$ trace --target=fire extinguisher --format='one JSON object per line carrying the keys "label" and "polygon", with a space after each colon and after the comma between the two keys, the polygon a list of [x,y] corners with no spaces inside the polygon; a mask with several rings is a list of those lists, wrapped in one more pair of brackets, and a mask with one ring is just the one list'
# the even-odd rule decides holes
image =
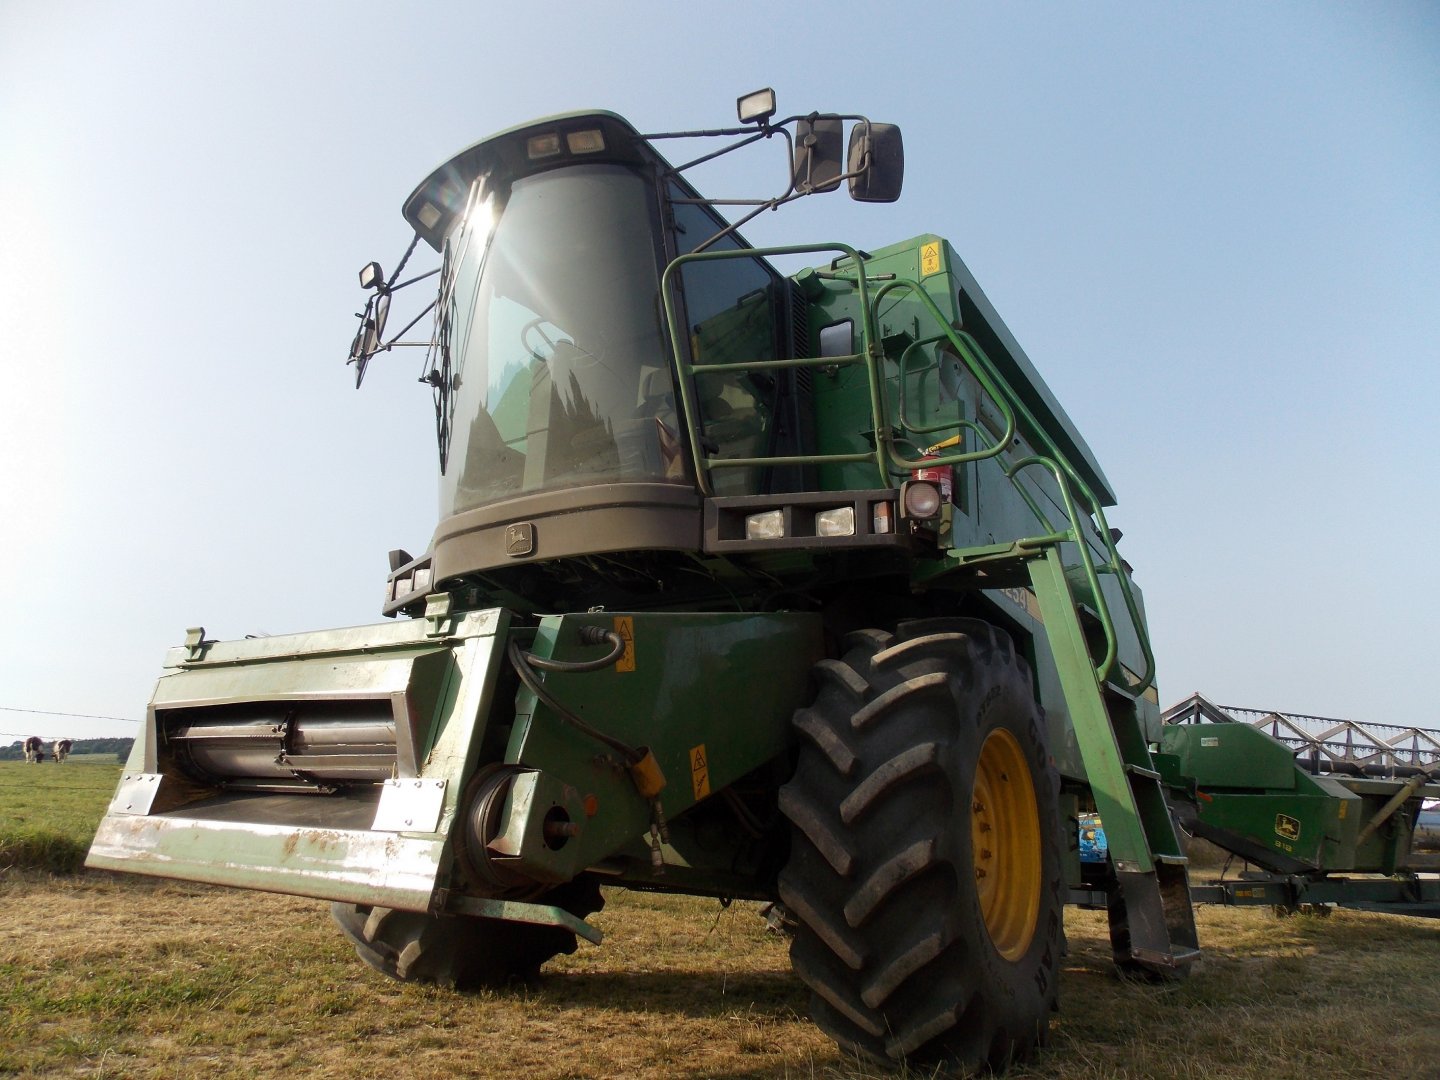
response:
{"label": "fire extinguisher", "polygon": [[[922,465],[912,470],[912,480],[923,481],[933,484],[939,489],[944,503],[954,503],[954,470],[952,465]],[[942,451],[957,446],[963,437],[958,435],[926,449],[920,457],[921,462],[939,459]]]}

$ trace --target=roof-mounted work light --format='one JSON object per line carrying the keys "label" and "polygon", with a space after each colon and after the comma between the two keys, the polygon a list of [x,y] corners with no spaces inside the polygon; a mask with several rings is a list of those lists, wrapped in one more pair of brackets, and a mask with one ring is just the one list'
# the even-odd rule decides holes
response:
{"label": "roof-mounted work light", "polygon": [[603,131],[598,128],[568,132],[566,136],[566,145],[571,154],[581,154],[603,152],[606,148]]}
{"label": "roof-mounted work light", "polygon": [[777,109],[774,88],[766,88],[740,97],[737,101],[737,112],[740,123],[763,123],[775,114]]}
{"label": "roof-mounted work light", "polygon": [[379,263],[372,261],[364,266],[359,273],[360,286],[366,289],[382,286],[384,282],[384,275]]}
{"label": "roof-mounted work light", "polygon": [[561,142],[559,132],[549,132],[531,136],[526,140],[527,156],[530,160],[538,160],[555,156],[561,153]]}

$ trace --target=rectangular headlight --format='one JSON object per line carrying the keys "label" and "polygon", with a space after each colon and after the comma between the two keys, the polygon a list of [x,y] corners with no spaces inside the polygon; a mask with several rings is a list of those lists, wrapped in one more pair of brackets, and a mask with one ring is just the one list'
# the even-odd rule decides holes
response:
{"label": "rectangular headlight", "polygon": [[816,534],[821,537],[840,536],[855,536],[855,514],[853,506],[845,506],[817,513],[815,519]]}
{"label": "rectangular headlight", "polygon": [[747,540],[763,540],[784,538],[784,518],[783,511],[778,509],[750,515],[745,519]]}

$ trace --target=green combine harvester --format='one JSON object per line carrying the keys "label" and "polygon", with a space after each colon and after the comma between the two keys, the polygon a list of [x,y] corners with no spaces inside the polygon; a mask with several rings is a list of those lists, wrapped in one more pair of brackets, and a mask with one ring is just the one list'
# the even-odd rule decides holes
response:
{"label": "green combine harvester", "polygon": [[[1341,865],[1405,876],[1417,810],[1436,786],[1389,780],[1389,796],[1311,779],[1258,731],[1163,725],[1141,597],[1104,515],[1115,496],[1094,455],[951,245],[929,234],[869,252],[837,243],[755,250],[736,229],[765,210],[844,186],[862,203],[897,199],[904,169],[900,130],[856,116],[813,113],[777,120],[773,91],[742,97],[735,128],[645,135],[611,112],[575,112],[510,129],[469,147],[425,177],[403,206],[416,238],[388,278],[374,262],[360,273],[370,296],[350,357],[357,374],[421,325],[439,449],[441,516],[425,555],[392,552],[380,625],[224,642],[193,629],[167,659],[141,735],[91,850],[88,866],[323,898],[365,962],[393,977],[470,987],[531,979],[547,959],[602,936],[589,922],[606,885],[770,902],[819,1025],[842,1045],[883,1061],[1001,1068],[1043,1044],[1055,1008],[1065,902],[1104,903],[1119,968],[1156,977],[1181,977],[1199,953],[1179,821],[1265,851],[1289,878]],[[707,200],[689,182],[692,168],[745,146],[786,145],[786,190],[762,200]],[[1103,865],[1081,864],[1076,822],[1098,810],[1109,846]],[[655,149],[665,139],[724,139],[714,152],[675,166]],[[391,301],[434,288],[405,329],[387,338]],[[440,255],[437,269],[403,277],[422,244]],[[1267,829],[1295,821],[1283,860]]]}

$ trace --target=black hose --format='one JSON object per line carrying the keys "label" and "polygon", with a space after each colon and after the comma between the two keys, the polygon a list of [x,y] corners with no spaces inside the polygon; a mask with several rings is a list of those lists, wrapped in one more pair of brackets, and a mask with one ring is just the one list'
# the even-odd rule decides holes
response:
{"label": "black hose", "polygon": [[525,653],[525,662],[535,670],[564,673],[584,673],[600,670],[616,662],[624,654],[626,643],[622,636],[616,631],[588,625],[580,628],[579,637],[582,644],[593,645],[609,641],[613,647],[609,653],[597,659],[585,661],[558,661],[537,656],[531,653]]}
{"label": "black hose", "polygon": [[[507,654],[521,681],[542,703],[560,718],[585,734],[623,755],[627,765],[633,765],[645,756],[635,748],[602,732],[588,724],[550,694],[536,676],[532,665],[537,659],[521,649],[516,641],[512,640],[509,644]],[[615,656],[603,660],[604,664],[612,663]],[[604,632],[619,639],[619,635],[611,631]],[[578,670],[598,670],[594,667],[585,667]],[[560,668],[551,670],[577,670],[574,668]],[[620,652],[625,644],[620,638]]]}

